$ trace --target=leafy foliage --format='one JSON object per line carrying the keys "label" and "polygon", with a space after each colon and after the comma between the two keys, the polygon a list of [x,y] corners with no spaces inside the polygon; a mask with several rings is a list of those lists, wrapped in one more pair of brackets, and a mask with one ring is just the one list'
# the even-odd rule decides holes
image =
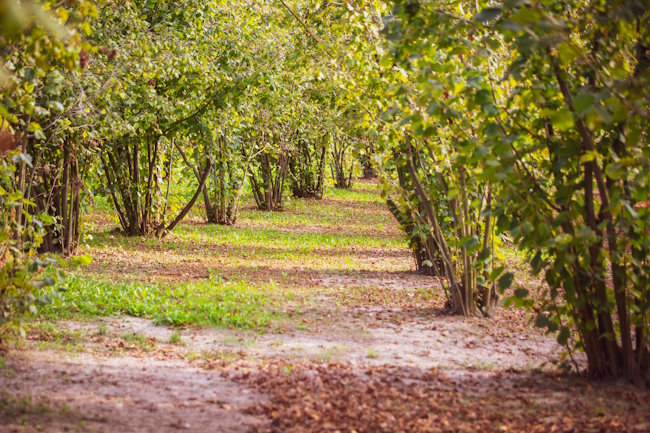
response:
{"label": "leafy foliage", "polygon": [[[68,20],[73,23],[81,17],[93,14],[93,8],[85,2],[80,2],[72,15],[64,8],[48,13],[36,4],[7,0],[0,2],[0,21],[3,25],[0,35],[2,45],[3,65],[0,70],[0,83],[3,91],[0,97],[0,326],[0,337],[13,325],[22,331],[22,320],[37,313],[37,306],[50,302],[52,294],[42,290],[65,278],[62,269],[89,263],[91,258],[84,256],[69,261],[37,255],[39,250],[67,252],[72,244],[75,227],[67,213],[78,209],[79,193],[78,185],[72,186],[72,200],[68,206],[71,164],[67,144],[64,150],[44,143],[47,137],[56,142],[71,125],[69,121],[61,122],[62,114],[72,103],[61,75],[73,74],[79,54],[79,35],[62,25],[60,20]],[[44,184],[49,187],[49,197],[44,198],[45,192],[36,186]],[[62,153],[69,155],[60,170],[59,159]],[[44,272],[50,266],[51,272]],[[53,247],[55,241],[60,245]]]}
{"label": "leafy foliage", "polygon": [[[387,191],[399,195],[402,210],[411,209],[423,231],[434,238],[444,260],[448,244],[460,250],[461,254],[450,254],[452,265],[459,262],[463,288],[483,273],[503,291],[512,284],[512,276],[493,264],[493,218],[499,233],[508,234],[527,253],[534,274],[543,273],[548,287],[543,302],[517,302],[534,307],[539,313],[536,324],[558,334],[560,343],[569,343],[569,327],[575,326],[579,333],[574,345],[585,350],[593,376],[634,376],[649,368],[647,264],[648,130],[648,12],[643,2],[546,2],[532,4],[510,1],[479,8],[479,3],[450,1],[441,3],[396,2],[384,31],[389,56],[376,67],[388,67],[393,81],[391,105],[382,115],[391,123],[384,136],[385,152],[396,155],[395,162],[385,159]],[[411,183],[391,181],[405,164]],[[452,289],[458,267],[443,273]],[[523,301],[529,292],[518,288],[513,296]]]}

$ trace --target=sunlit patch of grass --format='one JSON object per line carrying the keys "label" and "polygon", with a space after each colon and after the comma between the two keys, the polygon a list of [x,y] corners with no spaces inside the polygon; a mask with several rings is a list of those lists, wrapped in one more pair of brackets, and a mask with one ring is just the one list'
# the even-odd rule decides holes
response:
{"label": "sunlit patch of grass", "polygon": [[371,247],[402,246],[403,242],[400,238],[384,239],[371,235],[334,234],[326,233],[300,233],[283,231],[270,228],[268,229],[237,227],[233,227],[214,225],[195,226],[183,225],[174,234],[183,241],[197,241],[208,242],[214,245],[224,244],[230,246],[265,247],[272,246],[276,248],[290,248],[299,252],[309,252],[315,249],[331,249],[341,247]]}
{"label": "sunlit patch of grass", "polygon": [[174,284],[147,284],[135,282],[112,282],[85,276],[74,276],[67,281],[62,289],[60,299],[42,309],[44,317],[71,318],[124,315],[151,318],[158,324],[183,325],[210,325],[246,328],[266,328],[278,314],[272,310],[264,288],[253,287],[243,282],[215,282],[207,280]]}
{"label": "sunlit patch of grass", "polygon": [[330,198],[334,200],[342,200],[358,202],[367,202],[381,204],[385,203],[378,194],[377,187],[375,184],[364,182],[355,182],[352,187],[348,189],[328,188],[325,194],[325,198]]}
{"label": "sunlit patch of grass", "polygon": [[[153,246],[163,243],[170,248],[183,248],[188,241],[222,245],[252,247],[271,246],[277,249],[290,249],[300,252],[308,252],[318,249],[333,249],[350,246],[359,247],[401,247],[405,246],[403,234],[398,230],[392,216],[386,211],[384,200],[376,193],[377,186],[372,183],[363,182],[351,189],[342,190],[330,187],[326,192],[324,200],[319,201],[311,199],[293,199],[285,203],[285,210],[280,212],[269,212],[256,210],[250,203],[245,203],[236,226],[224,226],[193,223],[179,225],[174,231],[172,237],[162,241],[155,238],[126,237],[107,230],[94,233],[87,243],[90,248],[109,246],[131,247],[143,244]],[[105,213],[105,205],[96,210]]]}

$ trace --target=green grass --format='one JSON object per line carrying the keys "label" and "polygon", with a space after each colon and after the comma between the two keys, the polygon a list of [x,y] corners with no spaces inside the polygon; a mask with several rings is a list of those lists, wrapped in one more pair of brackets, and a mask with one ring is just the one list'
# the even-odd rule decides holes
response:
{"label": "green grass", "polygon": [[352,188],[348,189],[328,188],[325,193],[325,197],[337,200],[341,200],[357,202],[367,202],[385,205],[385,202],[377,193],[375,185],[371,184],[370,185],[362,182],[357,181],[353,183]]}
{"label": "green grass", "polygon": [[246,328],[266,328],[278,314],[272,311],[263,289],[254,288],[245,283],[214,282],[209,280],[171,284],[148,284],[128,282],[111,282],[85,276],[72,276],[62,288],[59,299],[41,310],[42,315],[47,318],[74,318],[125,315],[150,318],[159,324],[179,325],[209,325]]}
{"label": "green grass", "polygon": [[144,334],[131,332],[129,333],[125,333],[121,335],[122,340],[128,343],[132,343],[137,345],[141,350],[146,351],[150,351],[154,348],[155,344],[155,339],[150,339]]}
{"label": "green grass", "polygon": [[387,246],[403,246],[403,239],[384,239],[371,235],[351,235],[308,233],[294,233],[273,229],[243,228],[236,228],[212,225],[204,226],[182,226],[174,233],[183,240],[195,242],[200,241],[208,241],[212,244],[226,244],[230,246],[237,246],[262,247],[270,245],[281,248],[293,248],[303,252],[309,252],[314,249],[333,249],[344,246]]}
{"label": "green grass", "polygon": [[[41,310],[41,316],[48,319],[93,319],[98,317],[127,315],[150,319],[159,324],[231,327],[272,331],[282,317],[283,305],[297,303],[292,294],[301,289],[311,290],[312,278],[320,272],[386,270],[409,268],[410,262],[390,252],[404,249],[405,241],[373,183],[357,182],[352,189],[327,188],[324,201],[286,198],[284,212],[264,212],[256,210],[249,196],[244,202],[237,224],[232,226],[202,224],[200,206],[192,210],[190,217],[163,240],[152,236],[128,237],[115,232],[115,214],[108,199],[97,197],[94,203],[94,213],[87,218],[88,232],[79,252],[97,258],[89,268],[73,275],[63,286],[59,298]],[[366,248],[377,260],[370,261],[367,256],[359,253],[359,248]],[[103,335],[108,331],[101,325],[96,334]],[[177,193],[185,193],[184,185]]]}
{"label": "green grass", "polygon": [[[405,243],[402,237],[381,238],[371,233],[364,235],[351,235],[327,233],[299,233],[282,230],[282,226],[295,227],[309,222],[300,220],[301,215],[292,215],[279,212],[272,213],[257,211],[251,211],[246,214],[253,219],[263,219],[274,220],[264,224],[275,228],[256,228],[223,226],[219,225],[179,225],[173,233],[175,237],[161,240],[151,237],[144,240],[145,244],[150,246],[165,245],[170,248],[181,249],[203,245],[215,246],[224,245],[231,247],[246,247],[251,249],[272,247],[300,253],[308,253],[316,249],[335,249],[341,247],[403,247]],[[141,238],[124,236],[108,232],[94,233],[92,240],[87,241],[90,247],[120,246],[128,247],[139,246],[143,242]],[[378,224],[368,223],[369,226],[378,228]],[[321,226],[327,225],[321,222]],[[263,215],[258,217],[258,213]]]}
{"label": "green grass", "polygon": [[[328,188],[322,201],[310,199],[290,199],[287,193],[284,210],[279,212],[258,211],[248,198],[244,203],[237,224],[233,226],[194,224],[180,224],[174,231],[172,237],[162,240],[151,238],[144,240],[145,244],[152,246],[163,244],[168,248],[181,250],[199,243],[203,245],[227,245],[233,247],[269,247],[307,253],[317,249],[336,249],[340,247],[401,247],[405,245],[404,236],[400,233],[391,232],[387,234],[383,232],[395,225],[393,218],[386,210],[384,200],[377,194],[377,185],[359,182],[351,189]],[[92,248],[116,246],[135,247],[143,244],[139,237],[126,237],[107,231],[93,233],[86,243]],[[107,204],[98,198],[96,211],[113,217],[114,211],[107,211]],[[202,218],[199,206],[191,212],[194,218]]]}
{"label": "green grass", "polygon": [[324,362],[328,362],[340,360],[343,356],[349,350],[344,346],[340,346],[336,345],[328,348],[317,354],[316,355],[316,359]]}
{"label": "green grass", "polygon": [[181,344],[182,340],[181,335],[179,331],[175,330],[176,331],[173,331],[169,338],[169,342],[170,344],[174,344],[176,345]]}

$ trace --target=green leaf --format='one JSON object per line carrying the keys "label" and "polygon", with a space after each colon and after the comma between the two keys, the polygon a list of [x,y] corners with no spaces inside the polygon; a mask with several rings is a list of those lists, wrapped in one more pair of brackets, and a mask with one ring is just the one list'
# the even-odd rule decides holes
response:
{"label": "green leaf", "polygon": [[86,266],[91,264],[92,262],[92,258],[91,256],[86,254],[87,255],[82,255],[78,256],[73,259],[73,263],[80,266]]}
{"label": "green leaf", "polygon": [[471,236],[466,236],[460,239],[458,245],[459,247],[464,248],[469,251],[471,251],[481,243],[476,235],[469,235]]}
{"label": "green leaf", "polygon": [[559,131],[568,131],[574,127],[574,120],[573,115],[569,109],[563,109],[551,115],[551,121],[554,127]]}
{"label": "green leaf", "polygon": [[535,322],[535,326],[539,328],[548,328],[550,323],[549,319],[546,316],[539,314],[536,319]]}
{"label": "green leaf", "polygon": [[584,113],[595,104],[595,100],[594,96],[590,93],[581,93],[574,98],[573,102],[575,110],[579,113]]}
{"label": "green leaf", "polygon": [[31,165],[32,161],[32,156],[28,154],[24,153],[20,153],[19,158],[21,161],[27,165]]}
{"label": "green leaf", "polygon": [[632,219],[637,219],[639,215],[638,215],[637,211],[633,208],[627,200],[626,199],[623,203],[623,205],[626,210]]}
{"label": "green leaf", "polygon": [[489,7],[484,9],[478,14],[473,18],[474,21],[484,23],[494,20],[499,17],[502,13],[502,8],[498,6],[493,7]]}
{"label": "green leaf", "polygon": [[498,287],[501,292],[510,287],[514,279],[514,274],[510,272],[508,272],[499,278],[498,283]]}
{"label": "green leaf", "polygon": [[490,281],[495,281],[504,270],[505,268],[502,266],[496,268],[491,271],[489,277]]}
{"label": "green leaf", "polygon": [[594,151],[589,151],[584,153],[580,158],[580,163],[582,164],[596,160],[598,160],[599,155],[597,151],[593,150]]}
{"label": "green leaf", "polygon": [[535,322],[536,327],[541,328],[545,328],[550,332],[554,332],[558,329],[558,325],[546,316],[542,314],[539,314],[536,319]]}
{"label": "green leaf", "polygon": [[557,337],[557,340],[560,345],[566,345],[567,342],[570,336],[570,332],[568,328],[564,326],[562,326],[559,333]]}
{"label": "green leaf", "polygon": [[560,43],[557,48],[558,56],[559,54],[560,59],[564,65],[570,65],[581,53],[576,50],[571,44],[565,43]]}
{"label": "green leaf", "polygon": [[514,291],[514,296],[518,298],[524,298],[528,296],[530,291],[524,288],[519,288]]}

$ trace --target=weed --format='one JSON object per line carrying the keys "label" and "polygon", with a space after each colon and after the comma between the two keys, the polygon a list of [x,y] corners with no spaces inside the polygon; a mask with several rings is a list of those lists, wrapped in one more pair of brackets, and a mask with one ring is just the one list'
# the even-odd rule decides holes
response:
{"label": "weed", "polygon": [[107,333],[107,329],[105,325],[104,324],[100,324],[98,327],[97,331],[97,335],[101,336],[105,336]]}
{"label": "weed", "polygon": [[35,340],[39,342],[38,347],[42,349],[49,348],[61,349],[69,352],[73,352],[80,349],[85,338],[82,331],[78,330],[73,331],[59,328],[53,323],[45,321],[38,321],[30,324],[28,331],[31,340]]}
{"label": "weed", "polygon": [[336,345],[328,348],[316,355],[316,358],[321,361],[328,362],[339,360],[343,354],[347,353],[347,349],[343,346],[336,346]]}
{"label": "weed", "polygon": [[366,357],[369,359],[377,359],[379,356],[379,354],[377,350],[370,348],[367,351]]}
{"label": "weed", "polygon": [[130,332],[132,333],[125,333],[120,336],[125,342],[134,344],[141,350],[146,351],[150,351],[154,348],[155,344],[155,338],[149,338],[145,335],[140,333],[136,333]]}
{"label": "weed", "polygon": [[180,332],[176,330],[177,331],[173,331],[169,338],[169,343],[177,345],[181,343],[181,334]]}

